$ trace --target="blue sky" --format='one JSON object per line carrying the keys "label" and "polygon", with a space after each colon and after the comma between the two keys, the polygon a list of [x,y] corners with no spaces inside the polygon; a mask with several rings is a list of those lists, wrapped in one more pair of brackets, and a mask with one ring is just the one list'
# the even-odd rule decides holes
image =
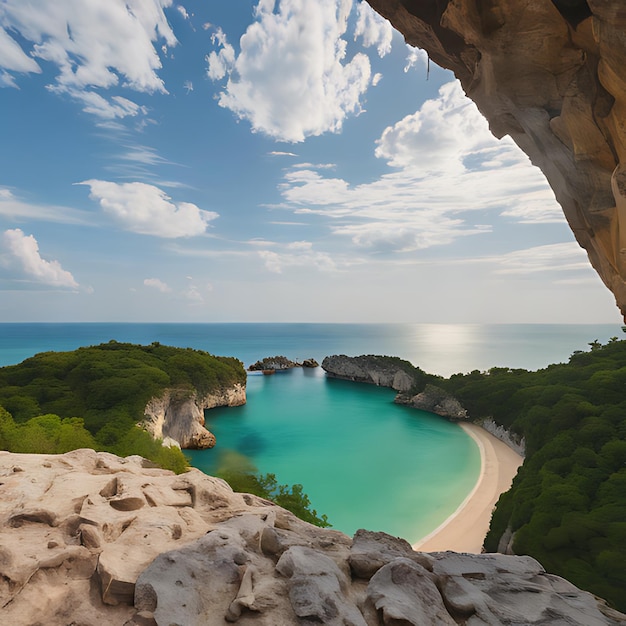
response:
{"label": "blue sky", "polygon": [[0,16],[0,321],[158,321],[497,322],[620,323],[614,302],[575,241],[542,175],[508,138],[498,142],[451,74],[427,62],[425,52],[413,49],[364,3],[351,0],[214,1],[131,0],[2,0]]}

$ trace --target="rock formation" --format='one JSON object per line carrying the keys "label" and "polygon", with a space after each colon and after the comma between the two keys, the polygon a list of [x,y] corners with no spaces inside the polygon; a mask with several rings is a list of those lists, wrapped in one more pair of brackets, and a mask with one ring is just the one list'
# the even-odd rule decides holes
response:
{"label": "rock formation", "polygon": [[278,371],[290,369],[298,367],[314,368],[320,366],[314,358],[306,359],[301,363],[291,360],[284,356],[275,356],[271,357],[267,357],[247,367],[249,371]]}
{"label": "rock formation", "polygon": [[151,399],[146,406],[142,426],[155,438],[177,442],[181,448],[200,449],[213,447],[216,443],[215,436],[204,427],[204,410],[222,406],[239,406],[246,403],[246,394],[245,385],[236,384],[231,387],[221,389],[210,394],[199,397],[196,392],[185,390],[166,390],[160,397]]}
{"label": "rock formation", "polygon": [[464,624],[563,624],[590,626],[626,624],[626,615],[614,612],[595,597],[548,573],[531,557],[414,552],[406,541],[377,532],[358,531],[353,540],[337,531],[310,526],[279,507],[254,496],[234,493],[223,481],[192,470],[182,475],[148,467],[141,457],[121,458],[91,450],[79,450],[61,455],[18,455],[0,451],[0,602],[2,623],[14,626],[121,626],[218,625],[231,622],[266,626],[310,624],[370,626]]}
{"label": "rock formation", "polygon": [[400,392],[409,391],[415,384],[415,380],[411,373],[415,369],[409,362],[393,357],[366,355],[351,357],[344,355],[334,355],[323,358],[322,367],[328,376],[348,380],[367,383],[392,388]]}
{"label": "rock formation", "polygon": [[394,402],[436,414],[452,421],[468,420],[469,418],[467,411],[454,396],[441,388],[431,384],[427,384],[424,390],[418,394],[412,396],[405,394],[398,394],[395,399]]}
{"label": "rock formation", "polygon": [[508,134],[544,173],[578,242],[587,252],[592,265],[615,297],[622,314],[626,315],[626,119],[626,7],[622,0],[367,0],[371,6],[390,21],[403,34],[410,45],[425,49],[434,62],[453,71],[460,80],[467,95],[472,99],[489,122],[492,133],[498,138]]}

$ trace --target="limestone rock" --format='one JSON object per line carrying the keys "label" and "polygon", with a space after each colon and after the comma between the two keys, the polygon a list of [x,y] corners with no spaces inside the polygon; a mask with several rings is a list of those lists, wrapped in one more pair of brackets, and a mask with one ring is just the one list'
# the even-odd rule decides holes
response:
{"label": "limestone rock", "polygon": [[414,551],[406,540],[383,533],[359,529],[354,536],[350,552],[349,562],[352,572],[355,577],[369,580],[378,570],[395,559],[400,558],[410,559],[428,570],[432,570],[432,558],[428,554]]}
{"label": "limestone rock", "polygon": [[544,173],[579,244],[587,251],[591,264],[614,295],[622,314],[626,315],[626,109],[626,11],[621,0],[367,0],[372,7],[392,22],[410,45],[425,49],[434,62],[453,71],[467,93],[489,122],[492,133],[498,138],[508,134]]}
{"label": "limestone rock", "polygon": [[344,355],[334,355],[325,357],[322,363],[322,367],[330,377],[374,384],[380,386],[389,387],[401,392],[409,391],[416,383],[411,373],[415,368],[409,363],[400,359],[373,355],[351,357]]}
{"label": "limestone rock", "polygon": [[422,392],[414,396],[409,396],[400,394],[396,397],[395,402],[401,404],[405,404],[415,408],[437,414],[452,421],[457,421],[470,419],[467,412],[456,398],[444,390],[434,385],[428,384]]}
{"label": "limestone rock", "polygon": [[399,558],[381,568],[372,578],[368,586],[368,598],[382,615],[384,625],[394,626],[400,623],[404,625],[419,626],[426,624],[435,624],[443,626],[456,626],[456,622],[447,611],[442,597],[436,585],[434,577],[422,567],[409,559]]}
{"label": "limestone rock", "polygon": [[62,455],[20,455],[0,452],[0,602],[2,622],[14,626],[57,626],[97,624],[101,626],[200,626],[236,623],[242,626],[312,625],[371,626],[407,624],[525,624],[567,624],[575,626],[626,625],[626,616],[607,609],[597,598],[546,572],[530,557],[414,552],[406,541],[378,532],[358,531],[353,540],[338,531],[314,527],[262,499],[234,493],[223,481],[192,470],[182,475],[148,467],[140,457],[121,458],[85,449]]}
{"label": "limestone rock", "polygon": [[216,442],[214,435],[204,427],[204,410],[222,406],[239,406],[246,403],[246,394],[245,385],[236,384],[231,387],[222,389],[201,397],[194,392],[167,389],[161,397],[151,399],[146,406],[144,413],[144,419],[141,425],[155,438],[163,440],[164,444],[169,446],[178,444],[182,448],[197,449],[212,448]]}

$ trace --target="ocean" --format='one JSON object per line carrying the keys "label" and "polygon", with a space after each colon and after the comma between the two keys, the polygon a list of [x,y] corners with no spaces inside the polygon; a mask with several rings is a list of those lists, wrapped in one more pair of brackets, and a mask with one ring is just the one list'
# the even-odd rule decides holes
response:
{"label": "ocean", "polygon": [[[415,542],[435,528],[456,509],[474,485],[481,467],[477,446],[458,426],[423,412],[393,404],[394,391],[373,386],[327,379],[321,370],[297,370],[272,376],[250,375],[248,379],[248,403],[244,407],[207,411],[207,424],[219,441],[213,450],[190,452],[193,465],[210,473],[232,452],[244,456],[262,472],[275,473],[280,484],[302,484],[318,514],[326,514],[332,526],[351,535],[357,528],[381,530]],[[144,344],[158,341],[163,344],[200,349],[241,359],[246,366],[263,357],[281,354],[293,359],[314,358],[320,362],[329,354],[387,354],[407,359],[427,372],[444,375],[500,367],[535,369],[566,360],[576,350],[587,350],[589,341],[605,341],[622,333],[619,325],[333,324],[244,324],[14,323],[0,325],[0,366],[15,364],[39,352],[71,350],[112,340]]]}

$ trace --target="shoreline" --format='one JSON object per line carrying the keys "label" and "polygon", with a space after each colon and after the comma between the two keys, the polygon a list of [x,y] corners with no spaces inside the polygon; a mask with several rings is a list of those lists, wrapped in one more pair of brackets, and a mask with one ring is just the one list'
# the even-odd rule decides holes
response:
{"label": "shoreline", "polygon": [[478,425],[470,423],[463,423],[459,426],[475,441],[479,449],[481,458],[481,470],[477,481],[472,490],[454,513],[433,531],[412,545],[414,550],[429,552],[452,550],[452,551],[478,554],[482,552],[483,542],[488,531],[492,512],[500,495],[509,489],[513,479],[523,462],[523,457]]}

